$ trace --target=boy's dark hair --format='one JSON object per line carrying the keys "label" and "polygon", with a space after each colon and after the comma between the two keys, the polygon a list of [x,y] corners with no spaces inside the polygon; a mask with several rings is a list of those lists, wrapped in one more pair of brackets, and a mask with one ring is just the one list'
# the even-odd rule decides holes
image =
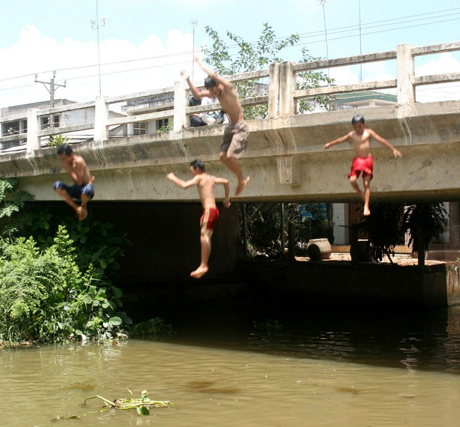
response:
{"label": "boy's dark hair", "polygon": [[207,89],[212,88],[217,86],[217,83],[215,79],[209,76],[205,79],[204,84]]}
{"label": "boy's dark hair", "polygon": [[64,154],[68,156],[72,155],[73,151],[71,147],[67,144],[63,144],[58,147],[57,152],[58,155]]}
{"label": "boy's dark hair", "polygon": [[205,172],[205,167],[204,162],[198,159],[194,159],[190,164],[195,170],[198,169],[199,169],[203,172]]}
{"label": "boy's dark hair", "polygon": [[352,119],[352,125],[358,123],[360,123],[365,124],[365,120],[363,116],[361,115],[355,115]]}

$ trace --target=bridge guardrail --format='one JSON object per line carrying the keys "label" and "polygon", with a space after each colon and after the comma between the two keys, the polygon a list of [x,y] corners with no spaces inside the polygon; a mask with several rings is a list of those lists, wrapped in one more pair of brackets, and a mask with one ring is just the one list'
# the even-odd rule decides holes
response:
{"label": "bridge guardrail", "polygon": [[[424,85],[460,82],[460,73],[451,73],[423,76],[415,76],[414,67],[414,58],[418,56],[455,51],[460,51],[460,40],[455,42],[417,47],[410,45],[399,45],[396,50],[350,57],[301,63],[284,62],[271,64],[269,69],[255,71],[226,77],[231,81],[236,83],[268,78],[268,95],[252,96],[240,99],[242,106],[251,106],[268,104],[268,118],[272,119],[296,114],[296,105],[299,100],[319,96],[362,91],[397,88],[397,99],[400,109],[409,108],[415,103],[415,87]],[[26,113],[0,118],[0,124],[21,120],[27,120],[27,129],[22,133],[0,137],[0,143],[14,141],[27,140],[27,151],[32,157],[41,147],[41,139],[52,135],[65,134],[87,130],[93,130],[95,146],[99,146],[109,139],[109,128],[143,122],[170,118],[174,119],[174,132],[181,132],[187,125],[187,115],[221,110],[220,104],[210,104],[202,106],[188,107],[188,88],[184,80],[179,80],[171,87],[111,97],[97,97],[95,101],[71,104],[42,110],[31,109]],[[305,89],[296,89],[296,76],[301,72],[384,61],[397,60],[397,79],[336,86],[331,85]],[[173,108],[160,111],[141,113],[113,118],[109,118],[109,105],[154,97],[160,95],[168,95],[174,98]],[[65,126],[41,129],[41,118],[49,115],[51,124],[53,115],[94,108],[94,120]]]}

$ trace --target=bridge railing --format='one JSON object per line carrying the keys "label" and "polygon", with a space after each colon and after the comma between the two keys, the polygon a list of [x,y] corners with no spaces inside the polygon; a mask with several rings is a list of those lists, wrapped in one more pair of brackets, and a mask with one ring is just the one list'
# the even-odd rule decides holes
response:
{"label": "bridge railing", "polygon": [[[269,69],[230,76],[228,79],[236,83],[265,79],[268,94],[240,99],[243,106],[268,105],[268,120],[296,114],[298,100],[344,93],[397,88],[397,99],[399,107],[403,112],[408,111],[415,102],[415,88],[424,85],[456,82],[460,82],[460,73],[453,73],[424,76],[415,76],[414,58],[419,56],[460,50],[460,41],[449,43],[419,47],[404,44],[398,46],[397,50],[343,58],[302,63],[283,62],[271,64]],[[189,89],[185,81],[181,79],[172,87],[112,97],[97,97],[95,101],[71,104],[46,110],[31,109],[26,113],[0,118],[0,124],[27,120],[27,128],[18,134],[0,137],[0,146],[3,142],[27,140],[27,153],[32,156],[41,148],[41,139],[49,136],[91,130],[93,134],[95,146],[102,146],[109,138],[109,130],[114,127],[170,118],[174,120],[173,132],[180,132],[188,126],[188,115],[214,111],[222,109],[219,103],[192,107],[188,106]],[[332,85],[304,89],[297,89],[296,81],[303,72],[384,61],[397,60],[397,78],[388,80],[336,86]],[[170,96],[174,101],[169,106],[159,107],[164,110],[144,113],[133,111],[124,117],[110,117],[109,109],[112,105],[161,96]],[[85,122],[64,126],[41,129],[42,118],[48,116],[52,124],[52,116],[77,110],[92,111]]]}

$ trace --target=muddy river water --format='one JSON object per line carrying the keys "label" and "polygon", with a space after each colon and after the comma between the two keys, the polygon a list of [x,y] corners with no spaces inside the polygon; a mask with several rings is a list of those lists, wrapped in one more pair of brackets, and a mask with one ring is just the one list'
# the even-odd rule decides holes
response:
{"label": "muddy river water", "polygon": [[[329,313],[280,320],[280,330],[228,319],[217,324],[210,318],[176,324],[177,334],[157,340],[129,340],[121,343],[42,346],[38,348],[0,350],[0,426],[50,426],[54,425],[99,426],[344,426],[460,426],[460,307],[414,316],[336,316],[332,319]],[[102,407],[100,401],[92,400],[82,407],[85,397],[98,394],[111,400],[129,395],[127,387],[137,396],[146,388],[151,398],[174,401],[175,407],[152,410],[151,416],[141,417],[134,411],[116,411],[81,416]],[[80,420],[52,421],[57,415],[66,417],[70,414],[80,415]]]}

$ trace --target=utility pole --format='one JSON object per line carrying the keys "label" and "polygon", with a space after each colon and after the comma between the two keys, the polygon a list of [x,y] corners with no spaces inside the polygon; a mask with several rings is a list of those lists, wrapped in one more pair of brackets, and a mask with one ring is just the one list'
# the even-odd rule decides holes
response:
{"label": "utility pole", "polygon": [[[50,109],[54,108],[55,94],[56,90],[60,87],[66,87],[66,81],[64,81],[64,84],[59,84],[55,82],[56,71],[53,71],[53,75],[50,81],[49,82],[41,81],[38,80],[38,76],[36,73],[35,78],[35,82],[38,83],[42,83],[49,93],[50,95]],[[49,118],[49,127],[52,128],[54,127],[54,116],[52,112]]]}
{"label": "utility pole", "polygon": [[[325,6],[326,0],[319,0],[319,1],[322,6],[323,15],[324,29],[325,37],[326,53],[326,57],[327,61],[329,59],[328,48],[328,44],[327,27],[326,23]],[[329,67],[327,71],[329,78]]]}
{"label": "utility pole", "polygon": [[[92,30],[96,29],[97,33],[98,58],[98,65],[99,87],[99,95],[103,94],[102,93],[101,84],[101,70],[100,49],[100,35],[99,30],[100,26],[98,4],[98,0],[96,0],[96,20],[91,20]],[[106,26],[105,25],[105,18],[103,18],[102,21],[102,27]]]}
{"label": "utility pole", "polygon": [[[196,27],[198,22],[197,21],[196,19],[192,19],[190,22],[190,23],[192,26],[193,41],[192,54],[193,56],[195,53],[195,27]],[[194,80],[194,74],[195,62],[193,58],[192,59],[192,83]]]}

